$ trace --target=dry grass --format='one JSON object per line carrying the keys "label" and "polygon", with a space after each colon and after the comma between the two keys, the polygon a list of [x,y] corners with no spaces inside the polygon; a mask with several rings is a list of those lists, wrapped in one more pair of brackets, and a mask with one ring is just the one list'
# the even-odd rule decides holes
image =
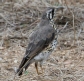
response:
{"label": "dry grass", "polygon": [[[84,3],[83,5],[84,1],[82,0],[47,0],[34,0],[33,2],[30,0],[1,0],[0,3],[0,81],[84,81]],[[54,18],[56,26],[59,30],[62,29],[59,34],[58,38],[58,42],[56,50],[52,54],[48,60],[48,61],[45,62],[43,67],[45,68],[43,75],[37,75],[33,64],[28,68],[27,72],[26,72],[20,77],[16,76],[14,79],[16,67],[17,68],[18,67],[23,56],[28,43],[28,37],[29,35],[33,30],[39,21],[40,19],[41,14],[45,7],[52,6],[56,7],[61,5],[62,7],[62,5],[65,6],[63,13],[58,12],[56,15],[58,15]],[[68,24],[64,24],[68,22]]]}

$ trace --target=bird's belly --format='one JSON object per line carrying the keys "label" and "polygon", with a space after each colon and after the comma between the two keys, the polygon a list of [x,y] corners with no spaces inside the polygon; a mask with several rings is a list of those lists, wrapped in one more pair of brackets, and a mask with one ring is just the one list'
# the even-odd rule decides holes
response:
{"label": "bird's belly", "polygon": [[47,60],[47,59],[49,56],[53,51],[56,47],[57,43],[57,40],[53,40],[49,45],[47,48],[46,48],[40,53],[36,56],[34,58],[35,61],[40,61]]}

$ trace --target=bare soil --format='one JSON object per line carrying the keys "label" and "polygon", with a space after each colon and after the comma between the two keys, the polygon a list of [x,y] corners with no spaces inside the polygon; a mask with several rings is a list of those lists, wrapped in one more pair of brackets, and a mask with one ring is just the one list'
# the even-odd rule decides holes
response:
{"label": "bare soil", "polygon": [[[25,1],[19,0],[20,1],[12,0],[6,0],[8,1],[1,0],[0,5],[0,81],[84,81],[84,4],[81,0],[77,2],[74,2],[73,0],[73,4],[69,3],[68,0],[66,0],[67,2],[65,3],[57,2],[62,0],[49,0],[49,2],[46,0],[40,1],[34,0],[33,2],[30,0],[27,2],[29,0],[23,0]],[[64,5],[65,7],[65,8],[62,14],[62,12],[57,12],[57,16],[54,19],[55,24],[59,31],[60,28],[61,30],[58,36],[58,43],[56,49],[50,56],[46,62],[45,61],[43,66],[44,70],[44,73],[39,75],[37,75],[35,68],[34,63],[30,65],[26,72],[25,71],[21,77],[17,77],[19,76],[15,75],[15,72],[19,65],[25,53],[26,48],[28,44],[28,37],[29,35],[33,30],[36,26],[37,24],[40,20],[42,11],[46,8],[43,7],[53,6],[56,7],[60,5]],[[39,67],[39,71],[42,72],[40,68]],[[66,26],[65,24],[68,22],[68,23]],[[54,4],[55,3],[57,4]]]}

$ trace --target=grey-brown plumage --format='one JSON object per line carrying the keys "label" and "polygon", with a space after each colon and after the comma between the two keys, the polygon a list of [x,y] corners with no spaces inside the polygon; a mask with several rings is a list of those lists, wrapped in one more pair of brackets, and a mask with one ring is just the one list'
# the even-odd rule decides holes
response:
{"label": "grey-brown plumage", "polygon": [[55,30],[51,23],[50,22],[52,19],[54,15],[54,8],[47,8],[46,12],[45,10],[42,16],[41,20],[38,26],[34,32],[30,35],[29,40],[29,44],[26,50],[26,52],[23,58],[19,67],[17,71],[18,75],[22,75],[23,69],[24,67],[26,71],[27,67],[28,68],[31,63],[35,62],[35,66],[38,74],[38,62],[40,62],[40,66],[42,67],[42,64],[44,60],[46,60],[51,53],[54,49],[56,45]]}

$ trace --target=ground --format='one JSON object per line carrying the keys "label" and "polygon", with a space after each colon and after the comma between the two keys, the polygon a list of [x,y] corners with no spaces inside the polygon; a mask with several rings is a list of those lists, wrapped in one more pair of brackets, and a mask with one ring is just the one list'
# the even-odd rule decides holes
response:
{"label": "ground", "polygon": [[[27,5],[27,0],[24,0],[24,2],[17,2],[16,0],[13,2],[10,1],[12,0],[8,0],[5,2],[3,2],[5,0],[1,0],[3,1],[0,3],[0,81],[84,81],[84,4],[79,2],[76,4],[72,5],[68,3],[66,3],[67,5],[64,10],[62,14],[62,12],[57,12],[57,16],[54,19],[55,24],[58,30],[60,30],[59,34],[58,35],[58,41],[57,46],[55,50],[50,56],[47,61],[44,62],[43,66],[44,70],[43,74],[38,75],[36,72],[35,68],[34,63],[30,65],[26,72],[25,71],[21,77],[18,77],[16,74],[15,76],[15,72],[19,65],[25,53],[26,48],[28,44],[28,37],[35,27],[40,20],[42,11],[46,8],[43,8],[51,5],[46,2],[45,4],[42,2],[40,3],[40,1],[36,2],[32,2],[32,4]],[[37,8],[36,4],[40,4],[40,5],[41,6]],[[54,6],[56,7],[59,6],[55,4]],[[39,71],[41,72],[41,70],[39,67]],[[51,3],[52,5],[53,3],[53,2]],[[31,3],[31,1],[29,2]],[[67,23],[69,24],[66,24]]]}

